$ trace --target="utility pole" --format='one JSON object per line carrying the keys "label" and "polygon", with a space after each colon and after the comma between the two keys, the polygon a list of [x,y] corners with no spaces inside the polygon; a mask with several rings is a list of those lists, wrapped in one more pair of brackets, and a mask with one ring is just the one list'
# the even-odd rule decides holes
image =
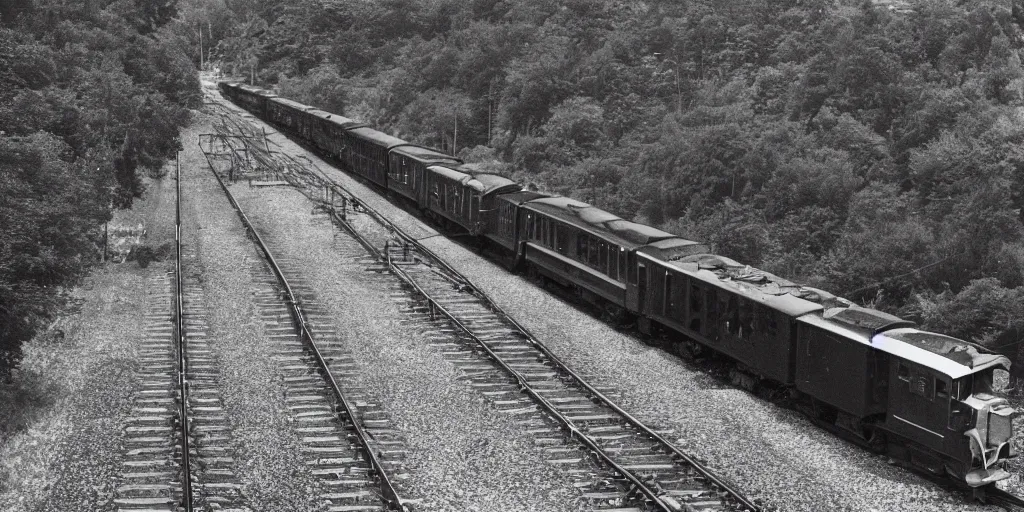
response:
{"label": "utility pole", "polygon": [[452,155],[455,156],[457,152],[457,145],[458,123],[458,114],[457,111],[455,115],[454,130],[452,149]]}
{"label": "utility pole", "polygon": [[204,67],[204,57],[201,22],[198,25],[199,32],[200,60],[200,71],[202,71]]}
{"label": "utility pole", "polygon": [[491,144],[492,136],[492,125],[493,91],[493,86],[494,82],[492,78],[489,84],[488,93],[488,138],[487,136],[488,146],[492,145]]}

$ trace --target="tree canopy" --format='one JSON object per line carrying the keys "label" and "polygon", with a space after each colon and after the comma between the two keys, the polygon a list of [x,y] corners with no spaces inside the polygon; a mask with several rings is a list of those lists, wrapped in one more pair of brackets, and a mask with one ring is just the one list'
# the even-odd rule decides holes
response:
{"label": "tree canopy", "polygon": [[140,175],[155,170],[180,147],[177,130],[189,120],[188,108],[198,106],[200,99],[197,73],[188,56],[189,42],[175,35],[176,2],[172,0],[98,0],[71,3],[55,0],[21,0],[0,6],[0,226],[0,355],[8,359],[65,300],[62,291],[82,277],[98,258],[96,248],[102,236],[102,223],[110,218],[112,207],[126,207],[144,192]]}

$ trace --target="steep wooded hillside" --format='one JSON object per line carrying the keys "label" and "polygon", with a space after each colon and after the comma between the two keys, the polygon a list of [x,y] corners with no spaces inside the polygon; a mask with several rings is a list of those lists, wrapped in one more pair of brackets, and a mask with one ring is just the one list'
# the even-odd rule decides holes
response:
{"label": "steep wooded hillside", "polygon": [[628,217],[714,244],[721,253],[779,274],[922,322],[926,326],[1013,352],[1024,313],[1024,149],[1024,71],[1021,64],[1023,12],[1020,0],[911,1],[898,10],[868,2],[813,0],[618,1],[596,0],[297,0],[226,0],[212,3],[196,0],[195,19],[207,19],[217,45],[212,52],[226,70],[278,89],[282,94],[372,123],[403,138],[452,151],[512,175],[543,190],[574,196]]}

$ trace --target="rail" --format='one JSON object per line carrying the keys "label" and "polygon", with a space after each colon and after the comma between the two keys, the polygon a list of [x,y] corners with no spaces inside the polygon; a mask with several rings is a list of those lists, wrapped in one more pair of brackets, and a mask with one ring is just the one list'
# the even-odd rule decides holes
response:
{"label": "rail", "polygon": [[392,510],[405,510],[406,506],[394,487],[377,455],[367,440],[369,436],[356,418],[353,408],[340,388],[318,346],[308,325],[297,297],[271,251],[241,208],[227,186],[217,172],[208,154],[204,151],[210,168],[235,211],[265,257],[282,288],[292,317],[298,329],[300,337],[308,345],[318,364],[323,370],[322,374],[345,413],[351,420],[353,427],[356,431],[358,439],[381,483],[382,498]]}
{"label": "rail", "polygon": [[180,210],[181,198],[180,175],[180,160],[176,158],[175,246],[175,323],[177,358],[178,362],[177,383],[180,392],[179,425],[181,431],[182,471],[182,506],[185,512],[194,512],[194,498],[191,478],[189,426],[187,406],[188,402],[188,385],[186,379],[186,363],[185,349],[186,337],[183,318],[183,291],[181,265],[181,215]]}

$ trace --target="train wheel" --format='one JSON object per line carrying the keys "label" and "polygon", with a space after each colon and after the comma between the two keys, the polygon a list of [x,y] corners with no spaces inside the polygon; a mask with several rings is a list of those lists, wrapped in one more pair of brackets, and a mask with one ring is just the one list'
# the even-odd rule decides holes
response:
{"label": "train wheel", "polygon": [[755,376],[743,371],[739,368],[732,368],[729,372],[730,378],[733,384],[734,385],[750,392],[756,392],[760,380]]}
{"label": "train wheel", "polygon": [[864,427],[864,437],[866,438],[870,451],[881,454],[886,451],[887,440],[884,432],[877,428],[873,427]]}
{"label": "train wheel", "polygon": [[705,347],[702,345],[692,340],[687,340],[681,344],[681,350],[685,352],[686,356],[691,359],[699,359],[705,355]]}

